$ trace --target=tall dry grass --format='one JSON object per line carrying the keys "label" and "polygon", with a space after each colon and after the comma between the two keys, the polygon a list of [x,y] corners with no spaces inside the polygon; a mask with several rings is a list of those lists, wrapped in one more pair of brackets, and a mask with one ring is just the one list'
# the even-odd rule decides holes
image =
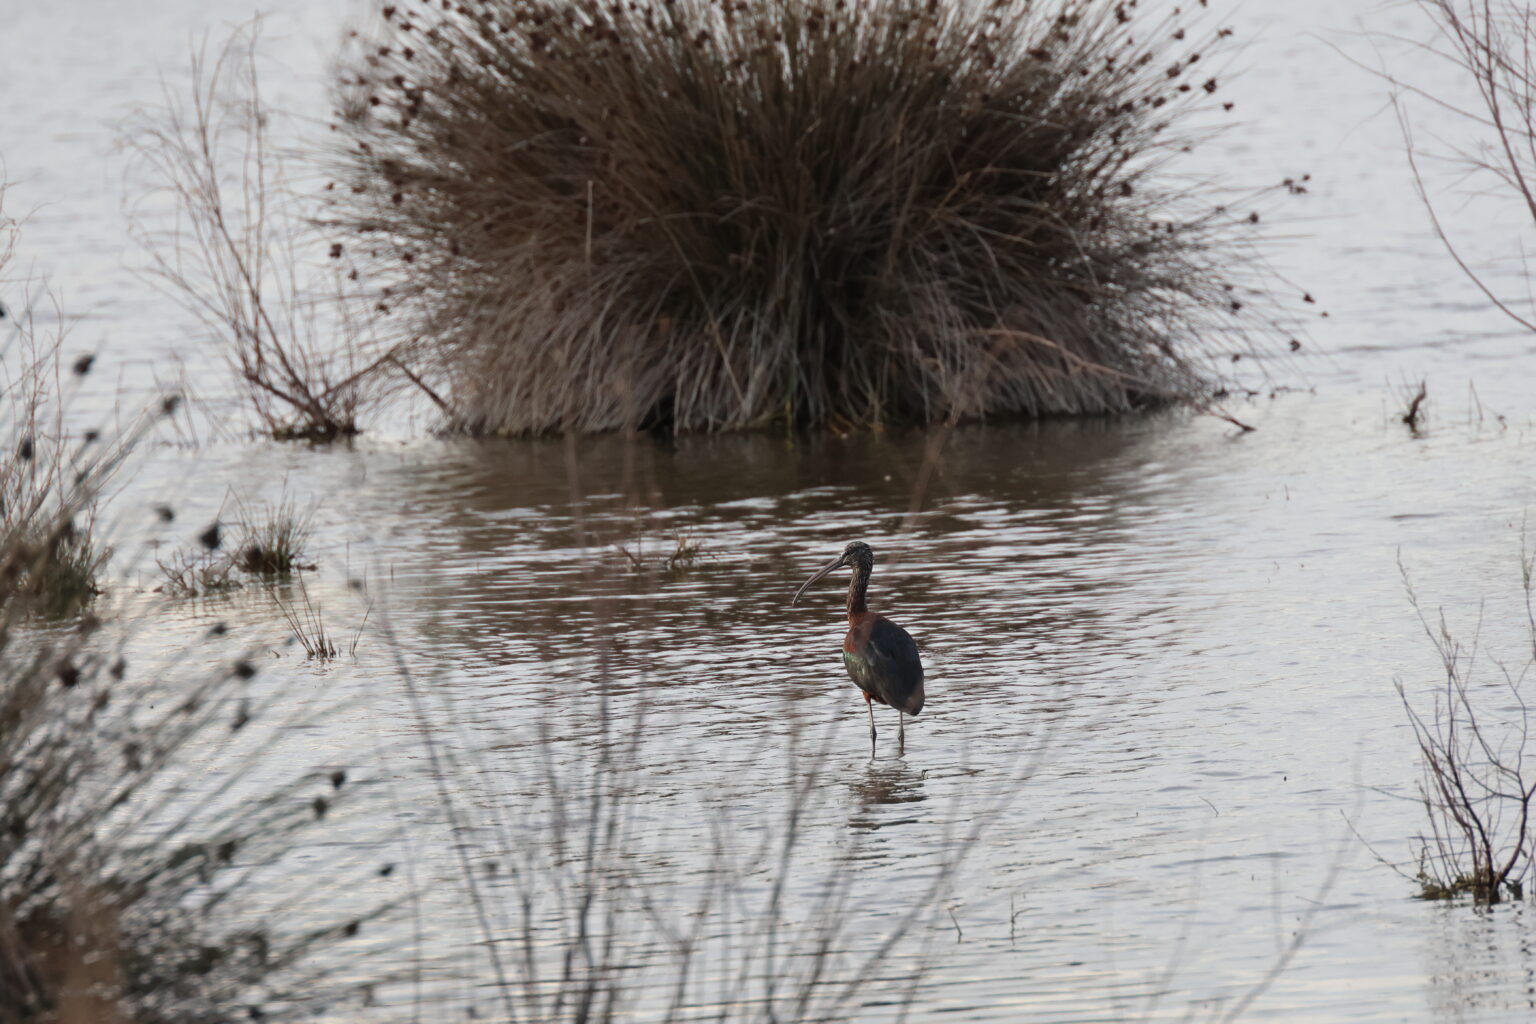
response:
{"label": "tall dry grass", "polygon": [[[340,947],[368,928],[389,906],[383,897],[360,904],[344,895],[373,867],[330,854],[321,873],[294,865],[301,852],[348,834],[339,820],[357,797],[345,774],[311,750],[307,767],[280,746],[289,729],[306,721],[285,685],[258,680],[257,661],[229,648],[223,623],[198,628],[177,654],[139,661],[134,641],[152,619],[117,621],[99,606],[63,626],[41,627],[29,618],[29,603],[13,599],[0,606],[0,1024],[213,1024],[231,1019],[308,1020],[319,1011],[363,1003],[366,984],[388,981],[399,964],[363,969]],[[89,476],[59,504],[58,519],[80,515],[98,480]],[[6,565],[16,557],[6,537],[0,559]]]}
{"label": "tall dry grass", "polygon": [[425,361],[417,370],[462,430],[519,434],[658,426],[700,431],[781,422],[830,425],[1115,412],[1202,393],[1207,349],[1252,313],[1237,286],[1250,214],[1220,206],[1165,165],[1201,133],[1180,128],[1192,107],[1215,102],[1222,81],[1211,55],[1227,30],[1206,31],[1191,14],[1141,15],[1134,3],[935,0],[637,0],[401,2],[389,2],[340,70],[335,224],[404,339],[421,340]]}
{"label": "tall dry grass", "polygon": [[12,269],[20,227],[4,213],[4,185],[0,182],[0,292],[14,299],[0,320],[0,451],[0,616],[21,620],[35,615],[58,621],[81,611],[98,595],[98,575],[109,552],[94,540],[96,491],[118,464],[124,451],[121,438],[103,438],[98,432],[70,433],[63,415],[66,393],[92,372],[95,357],[82,353],[65,368],[63,331],[40,326],[36,306],[51,297],[35,292],[34,283]]}
{"label": "tall dry grass", "polygon": [[[75,385],[96,363],[88,354],[62,365],[59,338],[39,329],[29,304],[16,304],[2,326],[7,417],[0,421],[0,1024],[209,1024],[235,1019],[310,1019],[321,1007],[355,1003],[360,972],[334,977],[334,963],[313,956],[358,934],[384,909],[382,903],[345,906],[336,893],[311,885],[308,893],[335,903],[297,911],[267,890],[294,852],[332,828],[355,796],[345,774],[324,763],[295,768],[278,749],[290,709],[280,686],[261,686],[256,664],[227,642],[225,625],[198,626],[176,654],[141,657],[140,637],[156,624],[141,606],[137,618],[119,621],[111,596],[99,597],[96,581],[108,552],[92,540],[103,490],[177,404],[170,395],[117,431],[82,430],[65,411]],[[0,284],[14,285],[3,262],[14,250],[16,230],[0,210]],[[334,859],[332,874],[344,878],[352,866]]]}

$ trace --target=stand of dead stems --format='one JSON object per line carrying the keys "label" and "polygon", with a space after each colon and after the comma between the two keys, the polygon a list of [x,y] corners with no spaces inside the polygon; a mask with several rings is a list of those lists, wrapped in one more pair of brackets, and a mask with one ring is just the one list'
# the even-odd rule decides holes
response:
{"label": "stand of dead stems", "polygon": [[[1517,670],[1493,660],[1497,680],[1486,684],[1473,673],[1480,660],[1476,635],[1469,646],[1455,637],[1442,616],[1431,622],[1409,586],[1410,599],[1440,659],[1444,680],[1429,712],[1418,709],[1401,680],[1396,685],[1418,744],[1422,773],[1419,790],[1430,832],[1421,837],[1418,878],[1424,898],[1441,899],[1469,894],[1476,902],[1493,903],[1523,894],[1536,844],[1531,811],[1536,810],[1536,776],[1524,766],[1531,714],[1521,687],[1536,662],[1536,609],[1533,605],[1533,559],[1522,549],[1521,569],[1528,638],[1528,655]],[[1500,715],[1490,709],[1493,700],[1513,711]]]}

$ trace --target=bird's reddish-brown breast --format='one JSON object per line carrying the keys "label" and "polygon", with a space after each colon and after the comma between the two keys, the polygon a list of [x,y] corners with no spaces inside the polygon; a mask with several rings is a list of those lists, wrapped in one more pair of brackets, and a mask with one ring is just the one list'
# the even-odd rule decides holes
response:
{"label": "bird's reddish-brown breast", "polygon": [[877,613],[866,611],[849,614],[850,629],[845,636],[843,648],[846,653],[856,653],[869,643],[871,633],[876,621],[881,618]]}

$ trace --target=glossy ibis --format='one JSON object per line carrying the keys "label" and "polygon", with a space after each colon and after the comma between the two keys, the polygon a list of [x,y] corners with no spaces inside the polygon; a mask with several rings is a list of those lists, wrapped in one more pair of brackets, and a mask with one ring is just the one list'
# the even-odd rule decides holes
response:
{"label": "glossy ibis", "polygon": [[919,715],[924,703],[923,670],[914,641],[906,631],[881,615],[869,611],[866,602],[867,589],[874,563],[873,551],[866,543],[854,542],[849,544],[842,554],[820,570],[800,587],[791,602],[793,607],[808,588],[833,571],[847,566],[854,570],[846,601],[850,628],[843,642],[843,660],[849,675],[863,693],[870,719],[871,755],[875,754],[876,729],[872,706],[875,701],[898,710],[899,743],[904,751],[904,714]]}

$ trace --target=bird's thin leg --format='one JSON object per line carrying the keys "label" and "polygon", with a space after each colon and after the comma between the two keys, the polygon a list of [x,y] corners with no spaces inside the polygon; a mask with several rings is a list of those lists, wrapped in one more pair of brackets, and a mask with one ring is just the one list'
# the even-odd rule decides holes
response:
{"label": "bird's thin leg", "polygon": [[898,710],[898,724],[899,746],[899,753],[904,754],[904,713]]}
{"label": "bird's thin leg", "polygon": [[870,724],[871,748],[871,758],[873,759],[876,755],[876,739],[877,733],[872,708],[872,702],[870,697],[866,692],[865,697],[867,710],[869,714]]}

